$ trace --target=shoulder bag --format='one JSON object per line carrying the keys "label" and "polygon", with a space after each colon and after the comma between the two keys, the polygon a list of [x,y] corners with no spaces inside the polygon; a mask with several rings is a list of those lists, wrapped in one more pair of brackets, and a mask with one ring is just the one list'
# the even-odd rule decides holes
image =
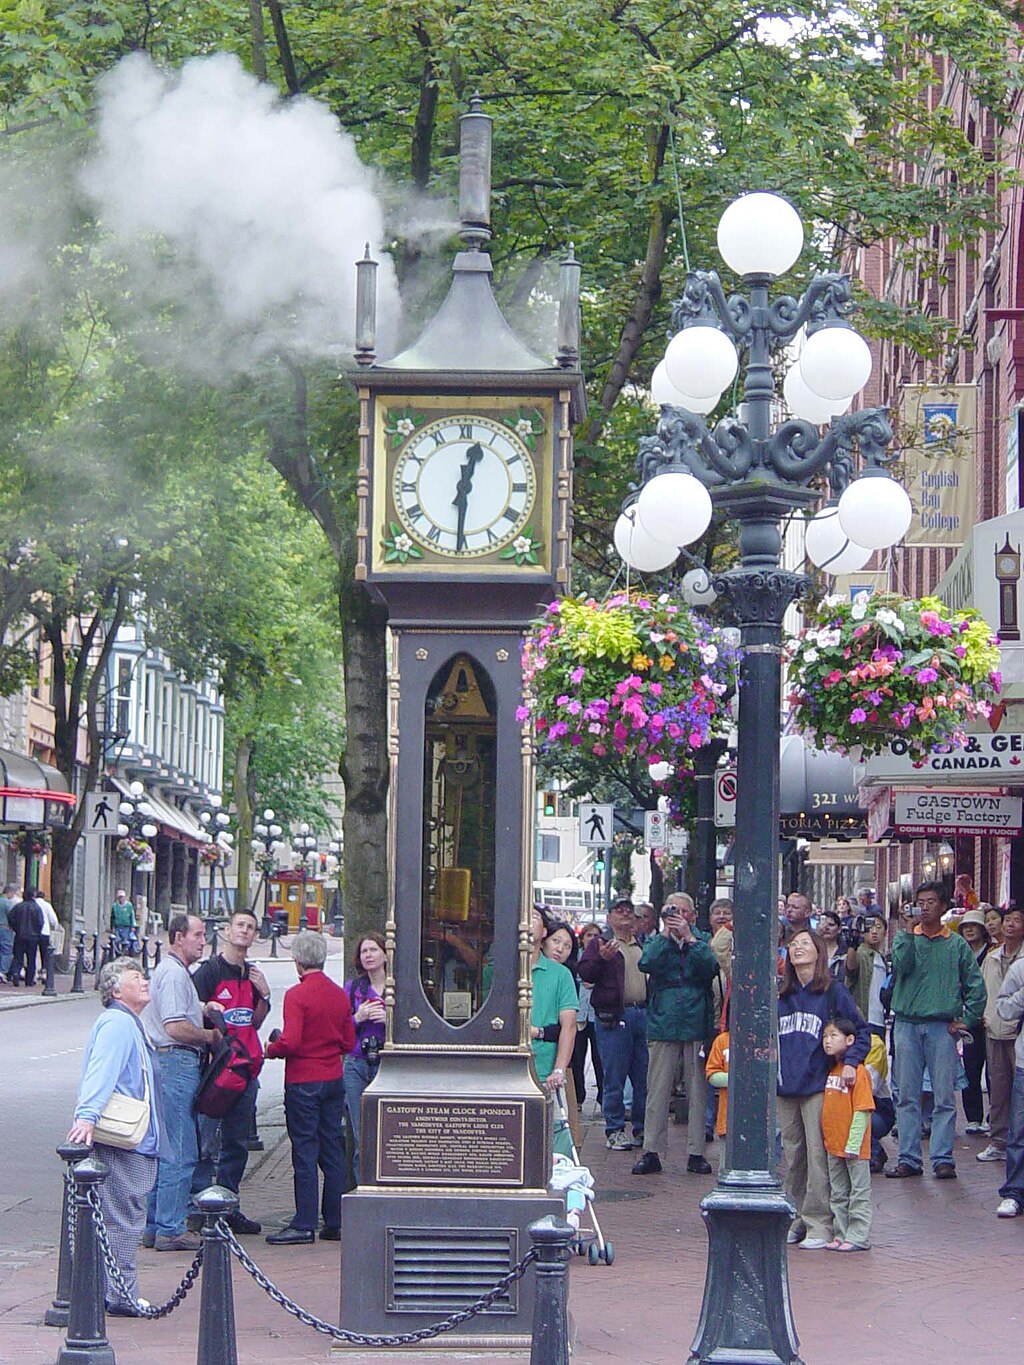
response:
{"label": "shoulder bag", "polygon": [[144,1096],[140,1099],[127,1095],[115,1090],[107,1101],[93,1130],[93,1142],[123,1150],[135,1150],[145,1137],[150,1125],[151,1109],[148,1072],[143,1058]]}

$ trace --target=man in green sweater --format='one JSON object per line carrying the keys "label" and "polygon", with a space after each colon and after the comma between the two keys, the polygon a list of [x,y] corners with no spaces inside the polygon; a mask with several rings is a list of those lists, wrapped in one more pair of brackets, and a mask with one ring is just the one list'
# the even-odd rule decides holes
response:
{"label": "man in green sweater", "polygon": [[935,1096],[929,1150],[935,1179],[956,1179],[954,1157],[956,1083],[960,1064],[956,1043],[958,1032],[973,1026],[983,1017],[987,992],[973,953],[965,940],[941,922],[948,907],[948,893],[940,881],[923,882],[917,891],[918,923],[906,915],[892,950],[894,1073],[899,1092],[896,1106],[900,1148],[898,1164],[885,1175],[897,1179],[921,1176],[923,1167],[921,1148],[921,1099],[924,1071],[927,1066]]}

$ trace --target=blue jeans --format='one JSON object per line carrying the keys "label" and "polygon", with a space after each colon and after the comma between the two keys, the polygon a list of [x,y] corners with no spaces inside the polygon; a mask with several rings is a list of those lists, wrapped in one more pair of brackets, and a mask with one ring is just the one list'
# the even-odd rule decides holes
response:
{"label": "blue jeans", "polygon": [[248,1140],[251,1134],[259,1081],[253,1078],[234,1106],[221,1120],[202,1115],[198,1115],[199,1145],[199,1157],[192,1180],[192,1193],[197,1194],[215,1183],[238,1194],[248,1157]]}
{"label": "blue jeans", "polygon": [[645,1008],[629,1006],[618,1023],[606,1024],[599,1020],[595,1024],[596,1039],[603,1069],[602,1106],[607,1136],[625,1129],[624,1087],[628,1076],[632,1084],[631,1121],[634,1135],[642,1138],[646,1106],[648,1059],[647,1032],[647,1013]]}
{"label": "blue jeans", "polygon": [[344,1072],[345,1107],[348,1113],[350,1129],[353,1141],[353,1172],[357,1185],[359,1182],[359,1148],[361,1117],[361,1099],[364,1091],[379,1069],[379,1062],[371,1068],[370,1064],[360,1051],[345,1056]]}
{"label": "blue jeans", "polygon": [[7,975],[10,970],[13,957],[14,934],[10,928],[0,928],[0,975]]}
{"label": "blue jeans", "polygon": [[163,1122],[161,1148],[156,1181],[149,1195],[146,1230],[160,1236],[175,1237],[184,1233],[193,1173],[198,1159],[197,1129],[192,1104],[199,1081],[200,1060],[197,1053],[187,1049],[171,1049],[157,1053]]}
{"label": "blue jeans", "polygon": [[999,1188],[1000,1199],[1011,1198],[1024,1208],[1024,1068],[1015,1067],[1010,1104],[1006,1151],[1006,1174],[1004,1184]]}
{"label": "blue jeans", "polygon": [[920,1170],[923,1165],[921,1149],[922,1091],[925,1067],[929,1070],[934,1097],[929,1148],[933,1168],[941,1164],[954,1164],[953,1149],[955,1134],[955,1087],[960,1067],[960,1060],[955,1041],[944,1020],[915,1023],[897,1018],[893,1030],[898,1098],[896,1108],[900,1147],[899,1161]]}
{"label": "blue jeans", "polygon": [[345,1091],[343,1079],[329,1081],[286,1084],[284,1105],[287,1129],[292,1149],[295,1210],[292,1227],[315,1232],[317,1225],[318,1166],[323,1175],[323,1188],[320,1206],[325,1227],[335,1229],[340,1226],[340,1209],[345,1177],[345,1164],[342,1130]]}
{"label": "blue jeans", "polygon": [[115,926],[113,932],[115,945],[119,948],[123,946],[127,948],[132,955],[139,953],[139,945],[135,928],[131,926]]}

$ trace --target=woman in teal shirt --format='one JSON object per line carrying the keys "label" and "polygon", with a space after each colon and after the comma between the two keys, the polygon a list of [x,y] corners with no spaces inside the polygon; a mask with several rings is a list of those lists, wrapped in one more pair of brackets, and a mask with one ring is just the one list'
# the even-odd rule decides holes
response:
{"label": "woman in teal shirt", "polygon": [[[532,986],[531,1033],[534,1062],[538,1080],[551,1093],[565,1084],[566,1071],[570,1064],[576,1039],[578,996],[571,972],[564,966],[545,956],[541,951],[544,938],[556,925],[543,907],[534,906],[532,920]],[[556,1149],[570,1155],[568,1133],[557,1133]],[[544,1041],[545,1029],[556,1024],[558,1029],[558,1041]]]}

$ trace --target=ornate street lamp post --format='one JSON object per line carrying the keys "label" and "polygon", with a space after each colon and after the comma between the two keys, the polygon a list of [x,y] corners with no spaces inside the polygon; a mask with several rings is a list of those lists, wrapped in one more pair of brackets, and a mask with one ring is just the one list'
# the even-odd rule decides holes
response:
{"label": "ornate street lamp post", "polygon": [[292,838],[293,859],[296,870],[300,871],[301,881],[299,921],[299,930],[305,929],[307,920],[306,895],[306,887],[310,863],[316,861],[317,837],[312,833],[309,824],[304,822],[299,825],[299,833]]}
{"label": "ornate street lamp post", "polygon": [[229,830],[230,816],[222,808],[222,797],[218,794],[212,794],[207,799],[207,803],[199,808],[198,816],[206,837],[206,844],[200,855],[209,868],[209,900],[207,912],[207,937],[212,943],[214,930],[215,881],[217,868],[226,864],[231,859],[233,835]]}
{"label": "ornate street lamp post", "polygon": [[[129,784],[128,795],[118,804],[119,820],[117,832],[126,850],[125,854],[132,866],[129,894],[133,899],[136,894],[135,873],[147,879],[154,865],[154,852],[150,841],[156,838],[158,829],[154,822],[155,810],[145,797],[145,788],[142,782],[133,781]],[[149,909],[148,880],[143,883],[145,890],[147,915]],[[144,930],[145,916],[139,918],[140,937]]]}
{"label": "ornate street lamp post", "polygon": [[[873,549],[894,544],[909,526],[911,507],[906,493],[886,472],[892,430],[882,408],[840,416],[870,375],[870,351],[846,320],[852,306],[848,277],[834,274],[815,276],[801,300],[769,297],[770,282],[793,266],[803,246],[803,227],[793,207],[775,195],[751,194],[730,205],[719,224],[718,244],[727,264],[743,279],[748,295],[726,297],[716,272],[693,272],[672,314],[674,334],[653,385],[662,411],[656,435],[640,441],[640,487],[619,518],[614,541],[627,562],[643,572],[665,567],[706,530],[714,506],[738,525],[740,565],[714,577],[714,590],[726,598],[741,630],[735,894],[736,950],[731,993],[730,1111],[726,1149],[717,1187],[701,1205],[710,1240],[702,1313],[691,1349],[691,1365],[798,1362],[798,1342],[792,1319],[786,1265],[786,1234],[793,1211],[775,1176],[776,972],[782,618],[786,609],[809,585],[807,577],[781,569],[781,520],[818,502],[826,479],[833,499],[812,522],[811,557],[836,573],[864,565]],[[808,337],[783,389],[794,418],[771,430],[776,395],[771,355],[774,346],[793,342],[805,327]],[[710,412],[739,370],[738,346],[746,352],[742,420],[726,417],[710,431],[700,414]]]}
{"label": "ornate street lamp post", "polygon": [[277,867],[279,849],[288,847],[282,841],[283,828],[276,820],[274,809],[268,807],[263,810],[261,819],[254,824],[251,848],[259,871],[261,875],[264,898],[263,913],[263,930],[260,935],[264,937],[269,936],[269,883],[270,875]]}

